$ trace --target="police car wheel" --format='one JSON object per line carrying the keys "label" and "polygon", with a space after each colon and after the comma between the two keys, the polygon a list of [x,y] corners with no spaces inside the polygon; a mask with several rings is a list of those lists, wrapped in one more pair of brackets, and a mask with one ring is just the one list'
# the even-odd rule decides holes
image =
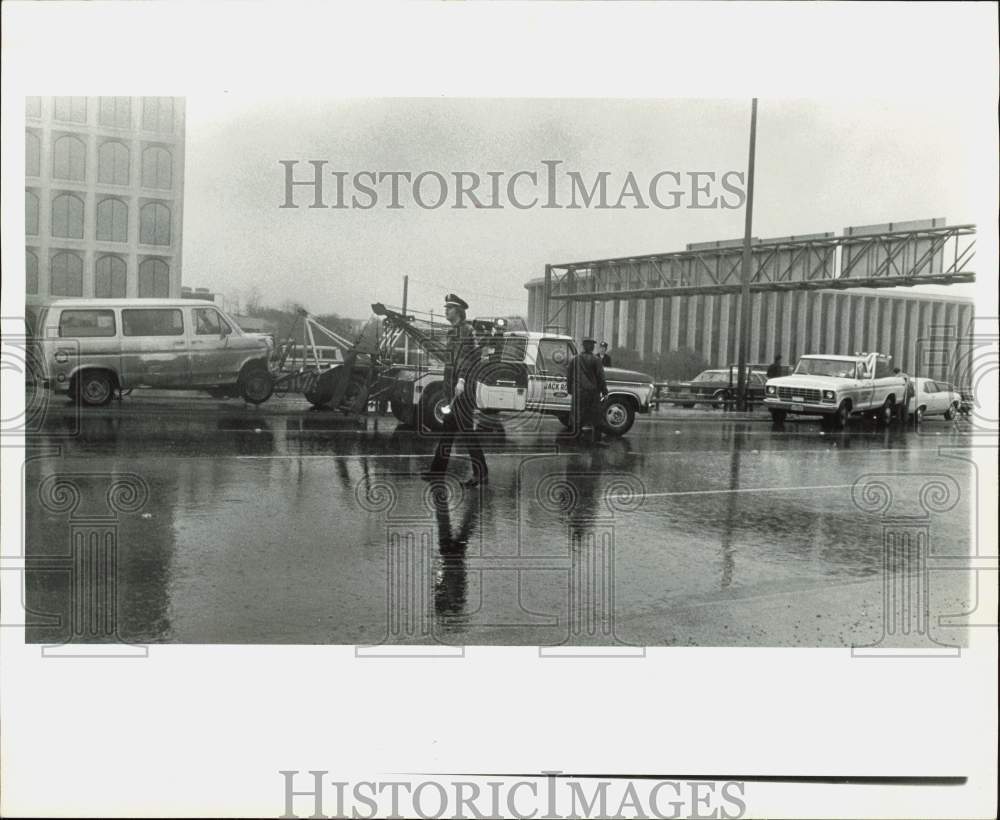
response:
{"label": "police car wheel", "polygon": [[443,430],[444,425],[444,416],[442,409],[448,403],[442,384],[433,384],[426,389],[422,395],[419,407],[420,426],[435,431]]}
{"label": "police car wheel", "polygon": [[615,436],[621,436],[628,432],[634,424],[635,416],[635,410],[628,401],[617,398],[607,398],[603,404],[603,426],[606,433]]}

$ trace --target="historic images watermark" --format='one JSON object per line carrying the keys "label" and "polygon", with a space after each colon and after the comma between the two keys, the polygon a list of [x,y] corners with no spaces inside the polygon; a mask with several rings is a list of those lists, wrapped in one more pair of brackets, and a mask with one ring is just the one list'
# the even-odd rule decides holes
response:
{"label": "historic images watermark", "polygon": [[[519,468],[517,522],[506,551],[490,553],[477,530],[483,499],[482,488],[466,489],[452,476],[423,486],[421,504],[400,503],[401,492],[412,485],[411,475],[385,476],[360,484],[355,495],[361,507],[384,521],[386,537],[386,628],[381,642],[355,649],[360,657],[462,657],[465,647],[456,644],[456,635],[474,638],[485,629],[496,640],[507,629],[537,629],[541,656],[644,655],[644,648],[630,645],[616,634],[615,521],[640,509],[646,490],[639,477],[606,468],[599,456],[555,473],[545,463],[549,455],[525,455]],[[524,598],[526,586],[539,577],[560,578],[565,594],[560,612],[538,612]],[[555,549],[538,547],[531,538],[533,516],[556,516],[563,522],[565,540]],[[484,607],[486,599],[504,603],[498,610]]]}
{"label": "historic images watermark", "polygon": [[326,770],[280,770],[284,808],[281,818],[444,818],[530,818],[561,819],[650,817],[665,820],[680,818],[741,818],[746,814],[745,783],[738,780],[709,781],[644,778],[578,777],[551,770],[535,776],[445,775],[422,779],[402,775],[393,780],[339,781]]}
{"label": "historic images watermark", "polygon": [[478,171],[341,170],[327,167],[330,163],[322,159],[285,159],[277,161],[283,168],[282,209],[401,209],[413,207],[428,210],[443,208],[462,210],[599,209],[603,210],[648,209],[737,210],[746,202],[744,171],[694,171],[662,170],[648,176],[602,170],[592,174],[563,168],[564,160],[546,159],[538,163],[545,168]]}

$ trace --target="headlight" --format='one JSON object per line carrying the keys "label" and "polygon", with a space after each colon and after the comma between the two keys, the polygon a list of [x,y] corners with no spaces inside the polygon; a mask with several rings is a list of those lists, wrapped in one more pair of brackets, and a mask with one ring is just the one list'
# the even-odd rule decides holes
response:
{"label": "headlight", "polygon": [[823,390],[823,399],[833,401],[835,398],[835,392],[831,390]]}
{"label": "headlight", "polygon": [[68,362],[69,358],[68,354],[64,351],[59,351],[54,354],[54,359],[58,364],[64,364]]}
{"label": "headlight", "polygon": [[769,385],[767,385],[765,389],[767,395],[776,395],[777,391],[776,387]]}

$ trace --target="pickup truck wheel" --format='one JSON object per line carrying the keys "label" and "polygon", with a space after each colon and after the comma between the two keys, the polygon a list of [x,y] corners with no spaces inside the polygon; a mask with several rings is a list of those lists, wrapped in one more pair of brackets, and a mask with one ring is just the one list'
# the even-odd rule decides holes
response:
{"label": "pickup truck wheel", "polygon": [[952,404],[944,414],[944,418],[950,421],[955,419],[958,409],[958,405]]}
{"label": "pickup truck wheel", "polygon": [[782,424],[785,420],[787,414],[785,410],[770,408],[770,413],[772,420],[775,424]]}
{"label": "pickup truck wheel", "polygon": [[250,367],[244,371],[240,378],[239,385],[241,397],[247,402],[255,405],[265,402],[271,395],[273,391],[273,379],[269,371],[262,367]]}
{"label": "pickup truck wheel", "polygon": [[93,370],[80,373],[74,378],[75,394],[78,402],[83,405],[92,407],[103,406],[109,403],[113,396],[114,388],[111,376],[106,371]]}
{"label": "pickup truck wheel", "polygon": [[878,421],[886,426],[890,426],[892,422],[895,412],[895,405],[891,396],[887,397],[878,414]]}
{"label": "pickup truck wheel", "polygon": [[633,426],[635,418],[635,411],[632,405],[628,400],[617,397],[609,397],[602,403],[603,423],[604,430],[610,435],[618,437],[625,435]]}
{"label": "pickup truck wheel", "polygon": [[832,427],[836,429],[844,429],[847,425],[850,414],[850,408],[847,402],[845,401],[840,404],[836,413],[830,418]]}
{"label": "pickup truck wheel", "polygon": [[443,383],[429,385],[424,391],[419,406],[419,418],[421,427],[434,431],[439,431],[443,429],[445,416],[442,411],[443,407],[449,403],[445,395]]}

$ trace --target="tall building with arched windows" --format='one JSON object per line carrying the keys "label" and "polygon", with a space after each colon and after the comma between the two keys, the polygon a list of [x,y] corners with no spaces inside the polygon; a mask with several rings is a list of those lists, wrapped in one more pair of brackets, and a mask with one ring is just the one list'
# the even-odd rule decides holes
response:
{"label": "tall building with arched windows", "polygon": [[26,97],[25,159],[26,299],[28,310],[59,297],[179,297],[181,293],[184,153],[184,99],[175,97]]}

